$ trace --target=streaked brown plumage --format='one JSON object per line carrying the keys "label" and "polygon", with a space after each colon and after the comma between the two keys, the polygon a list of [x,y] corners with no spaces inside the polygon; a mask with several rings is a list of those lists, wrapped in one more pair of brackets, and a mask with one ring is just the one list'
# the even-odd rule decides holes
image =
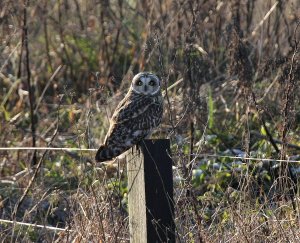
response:
{"label": "streaked brown plumage", "polygon": [[117,107],[111,119],[110,127],[105,139],[104,144],[100,146],[95,157],[96,161],[101,162],[113,159],[133,146],[149,135],[153,129],[160,124],[162,118],[163,108],[163,99],[160,87],[160,81],[157,76],[151,73],[144,72],[138,74],[134,77],[130,88],[127,94]]}

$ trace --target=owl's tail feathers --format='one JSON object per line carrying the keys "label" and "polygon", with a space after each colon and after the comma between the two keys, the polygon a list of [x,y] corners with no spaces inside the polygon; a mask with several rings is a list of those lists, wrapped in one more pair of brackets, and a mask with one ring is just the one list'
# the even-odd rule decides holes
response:
{"label": "owl's tail feathers", "polygon": [[105,145],[101,145],[96,154],[95,159],[98,162],[102,162],[110,160],[114,157],[114,153],[113,149]]}

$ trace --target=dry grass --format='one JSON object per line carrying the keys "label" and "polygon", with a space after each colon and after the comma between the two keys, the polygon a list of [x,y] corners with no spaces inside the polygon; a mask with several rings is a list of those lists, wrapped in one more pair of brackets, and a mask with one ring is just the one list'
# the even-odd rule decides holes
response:
{"label": "dry grass", "polygon": [[[300,30],[299,26],[300,6],[297,0],[201,1],[192,0],[184,1],[84,1],[80,0],[48,1],[16,1],[2,0],[0,6],[0,147],[15,147],[36,146],[96,148],[104,138],[111,113],[128,88],[130,78],[138,71],[150,70],[162,77],[164,90],[173,85],[166,94],[164,122],[153,136],[171,138],[174,164],[176,226],[178,242],[299,242],[299,164],[275,161],[276,159],[300,161],[300,126],[299,85],[300,75],[299,52]],[[93,165],[94,152],[56,151],[0,151],[0,219],[10,220],[54,227],[44,228],[0,221],[0,238],[5,242],[129,242],[127,203],[126,164],[123,158],[114,163],[97,167]],[[242,156],[271,159],[268,161],[235,159],[225,156]],[[216,154],[221,156],[209,157],[202,154]],[[55,230],[56,226],[66,231]]]}

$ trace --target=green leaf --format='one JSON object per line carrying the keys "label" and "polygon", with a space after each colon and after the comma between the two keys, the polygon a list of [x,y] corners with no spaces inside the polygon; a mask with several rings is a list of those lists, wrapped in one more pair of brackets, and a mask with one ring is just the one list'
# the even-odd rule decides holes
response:
{"label": "green leaf", "polygon": [[209,85],[208,92],[208,124],[209,128],[212,128],[214,124],[214,115],[213,117],[214,111],[214,104],[212,94],[211,88]]}
{"label": "green leaf", "polygon": [[5,120],[8,121],[10,120],[10,113],[6,111],[6,110],[4,106],[1,106],[0,109],[3,113],[4,115]]}
{"label": "green leaf", "polygon": [[261,125],[260,133],[265,136],[267,135],[265,128],[262,126]]}

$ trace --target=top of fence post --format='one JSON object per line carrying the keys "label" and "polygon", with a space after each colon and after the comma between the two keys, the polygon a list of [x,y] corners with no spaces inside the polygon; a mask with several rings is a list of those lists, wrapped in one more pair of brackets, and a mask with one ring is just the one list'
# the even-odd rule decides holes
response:
{"label": "top of fence post", "polygon": [[170,141],[167,139],[161,139],[157,140],[143,140],[140,145],[135,147],[130,151],[127,162],[128,180],[128,186],[130,237],[130,242],[135,243],[146,242],[150,243],[159,242],[175,242],[174,208],[173,201],[173,189],[172,160],[170,157]]}

